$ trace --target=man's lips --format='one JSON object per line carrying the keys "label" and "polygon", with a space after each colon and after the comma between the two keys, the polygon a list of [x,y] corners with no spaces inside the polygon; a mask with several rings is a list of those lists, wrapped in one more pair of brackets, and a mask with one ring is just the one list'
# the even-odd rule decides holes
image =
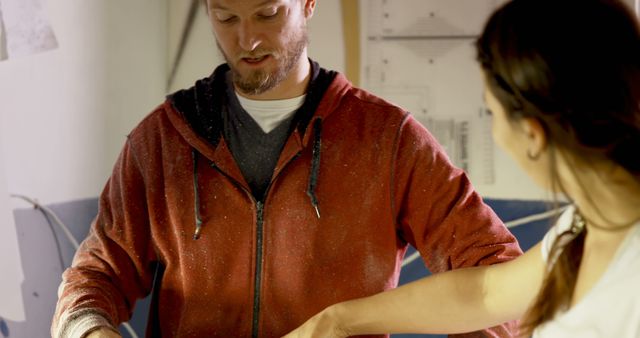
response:
{"label": "man's lips", "polygon": [[270,56],[268,55],[261,55],[263,56],[255,57],[245,57],[241,58],[242,61],[251,64],[258,64],[265,60]]}

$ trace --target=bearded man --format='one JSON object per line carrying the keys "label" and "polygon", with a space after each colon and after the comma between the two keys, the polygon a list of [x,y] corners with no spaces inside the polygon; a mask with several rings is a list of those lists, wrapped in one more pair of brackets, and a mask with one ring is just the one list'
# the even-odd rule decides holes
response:
{"label": "bearded man", "polygon": [[[64,273],[52,329],[52,337],[119,337],[116,327],[130,318],[136,300],[153,294],[147,337],[281,337],[330,304],[377,293],[397,286],[401,263],[409,244],[417,248],[431,271],[436,272],[476,265],[495,264],[522,254],[514,237],[476,193],[463,172],[451,164],[435,138],[406,111],[351,85],[342,74],[322,68],[307,56],[307,22],[313,16],[316,0],[207,0],[207,12],[216,40],[227,62],[191,88],[174,93],[131,132],[100,199],[99,212],[70,269]],[[509,324],[464,336],[511,337]]]}

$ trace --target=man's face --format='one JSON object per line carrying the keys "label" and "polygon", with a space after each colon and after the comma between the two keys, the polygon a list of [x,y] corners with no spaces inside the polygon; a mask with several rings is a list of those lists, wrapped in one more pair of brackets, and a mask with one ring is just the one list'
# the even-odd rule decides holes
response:
{"label": "man's face", "polygon": [[299,62],[308,42],[306,22],[312,12],[305,8],[314,1],[287,0],[208,0],[209,18],[220,49],[232,71],[234,84],[241,92],[252,95],[257,95],[265,92],[275,87],[285,79]]}

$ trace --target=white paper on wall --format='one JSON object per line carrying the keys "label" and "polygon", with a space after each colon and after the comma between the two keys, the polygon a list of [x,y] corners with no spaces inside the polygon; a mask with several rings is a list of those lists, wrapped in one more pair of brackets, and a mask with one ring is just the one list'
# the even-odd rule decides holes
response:
{"label": "white paper on wall", "polygon": [[[491,117],[487,114],[483,98],[484,86],[480,70],[475,60],[475,41],[488,17],[503,0],[361,0],[361,83],[364,88],[406,109],[438,139],[454,164],[465,170],[480,193],[487,197],[534,199],[540,198],[541,192],[511,160],[503,161],[504,156],[494,144],[491,134]],[[526,184],[513,185],[514,180]]]}
{"label": "white paper on wall", "polygon": [[0,22],[3,27],[4,42],[0,39],[0,59],[2,59],[2,55],[9,58],[37,53],[57,48],[58,45],[52,28],[44,10],[44,0],[0,0]]}
{"label": "white paper on wall", "polygon": [[490,120],[483,109],[481,76],[475,64],[473,43],[485,20],[495,5],[494,0],[461,0],[457,1],[427,0],[376,0],[367,2],[364,41],[365,48],[362,84],[369,90],[407,109],[438,139],[453,162],[466,171],[475,183],[491,185],[495,183],[495,171],[493,157],[494,146],[490,134]]}

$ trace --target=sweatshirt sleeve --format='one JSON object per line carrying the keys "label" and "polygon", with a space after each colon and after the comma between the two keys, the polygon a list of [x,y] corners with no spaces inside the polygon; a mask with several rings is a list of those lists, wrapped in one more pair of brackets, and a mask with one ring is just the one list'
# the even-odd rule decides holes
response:
{"label": "sweatshirt sleeve", "polygon": [[[419,251],[428,269],[434,273],[465,267],[494,264],[510,260],[523,254],[515,238],[473,188],[465,173],[452,165],[444,151],[432,135],[411,116],[407,117],[399,130],[394,167],[394,211],[400,235]],[[509,323],[480,332],[451,336],[453,337],[512,337],[517,333],[515,323]]]}
{"label": "sweatshirt sleeve", "polygon": [[57,305],[52,324],[51,333],[54,338],[63,338],[85,334],[81,330],[89,331],[99,326],[115,327],[130,318],[136,300],[150,293],[153,277],[153,264],[156,256],[151,244],[144,180],[129,141],[124,147],[114,167],[113,172],[100,197],[98,214],[91,226],[89,233],[75,254],[72,266],[63,273]]}

